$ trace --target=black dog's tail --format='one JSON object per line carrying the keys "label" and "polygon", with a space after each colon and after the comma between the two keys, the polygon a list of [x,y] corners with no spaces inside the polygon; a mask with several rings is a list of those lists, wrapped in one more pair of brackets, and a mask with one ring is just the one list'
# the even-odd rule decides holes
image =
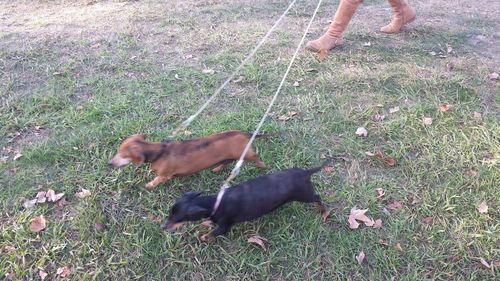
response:
{"label": "black dog's tail", "polygon": [[345,160],[347,158],[343,156],[331,156],[323,162],[320,166],[306,170],[309,174],[313,174],[318,172],[322,170],[323,168],[329,164],[334,160],[341,159],[341,160]]}

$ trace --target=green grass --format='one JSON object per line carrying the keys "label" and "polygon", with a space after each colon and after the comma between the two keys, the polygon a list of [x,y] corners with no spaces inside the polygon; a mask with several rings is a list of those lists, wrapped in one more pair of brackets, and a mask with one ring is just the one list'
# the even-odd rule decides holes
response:
{"label": "green grass", "polygon": [[[463,30],[415,24],[395,36],[357,31],[355,24],[346,31],[347,45],[321,61],[306,51],[301,52],[274,109],[275,116],[294,110],[299,114],[285,123],[269,117],[262,131],[279,133],[273,139],[257,140],[254,145],[271,172],[292,167],[309,167],[320,163],[322,155],[345,154],[349,161],[335,163],[335,172],[314,175],[317,190],[333,214],[325,224],[314,207],[294,202],[260,219],[235,226],[228,234],[210,243],[200,243],[196,237],[209,231],[198,223],[186,225],[173,234],[160,231],[158,221],[166,218],[170,207],[183,192],[193,190],[215,194],[230,170],[216,175],[207,170],[193,176],[175,179],[151,192],[142,187],[154,176],[146,166],[112,170],[107,165],[122,139],[133,133],[145,132],[150,140],[162,141],[216,89],[272,24],[263,13],[276,14],[284,9],[283,4],[261,1],[194,6],[176,13],[158,9],[136,21],[161,34],[155,42],[137,30],[126,32],[106,31],[114,35],[88,38],[80,34],[44,41],[27,34],[24,48],[14,48],[20,39],[5,41],[0,56],[1,78],[0,155],[8,160],[0,163],[0,225],[0,277],[13,274],[20,280],[38,280],[38,270],[45,270],[53,278],[58,267],[67,266],[72,269],[71,280],[158,280],[162,279],[213,280],[493,280],[498,278],[498,266],[487,270],[480,262],[480,257],[491,263],[499,258],[499,132],[497,111],[498,83],[487,79],[491,67],[467,44],[466,35],[479,29],[492,33],[499,20],[474,18]],[[284,24],[243,71],[244,82],[233,84],[188,128],[194,138],[231,129],[253,131],[280,81],[314,3],[300,4]],[[349,230],[347,216],[351,207],[368,208],[370,217],[383,219],[382,228]],[[49,202],[25,210],[21,203],[48,188],[65,193],[69,204],[59,209]],[[30,219],[42,214],[50,221],[46,230],[38,234],[29,232]],[[398,161],[394,168],[364,154],[381,150]],[[243,182],[262,173],[250,163],[234,182]],[[246,242],[255,233],[269,240],[267,251]],[[382,209],[395,199],[405,207],[387,214]],[[453,45],[453,53],[442,59],[428,54],[445,50],[447,44]],[[93,196],[79,200],[74,194],[82,188],[90,189]],[[475,209],[483,200],[489,205],[489,214],[481,214]],[[353,134],[360,125],[370,132],[364,139]],[[444,102],[453,105],[449,112],[441,113],[438,106]],[[367,257],[359,266],[355,257],[363,249]],[[374,189],[382,187],[387,193],[379,200]],[[423,125],[422,117],[433,117],[433,125]],[[201,73],[204,67],[215,69],[213,76]],[[382,122],[372,120],[376,113],[387,116]],[[14,162],[15,150],[20,150],[24,156]],[[482,112],[482,120],[474,120],[473,112]],[[401,111],[391,114],[388,109],[399,105]],[[102,43],[99,49],[88,48],[96,41]],[[95,223],[105,224],[105,230],[96,230]],[[433,216],[431,224],[422,223],[423,218]],[[197,59],[183,59],[183,54],[191,54]],[[15,251],[5,251],[5,246],[15,246]],[[141,2],[126,7],[145,7]],[[293,81],[300,81],[300,87],[292,87]],[[322,16],[330,17],[324,6]],[[400,242],[403,252],[394,248]],[[370,40],[372,47],[361,47]],[[214,23],[199,26],[202,21]]]}

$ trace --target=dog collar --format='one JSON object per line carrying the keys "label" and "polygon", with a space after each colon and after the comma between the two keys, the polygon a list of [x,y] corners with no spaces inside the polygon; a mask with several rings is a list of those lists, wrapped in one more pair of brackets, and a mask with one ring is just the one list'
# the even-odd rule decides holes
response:
{"label": "dog collar", "polygon": [[226,191],[229,186],[226,182],[221,188],[217,196],[216,201],[214,205],[210,216],[212,216],[215,214],[219,207],[222,200],[222,198]]}

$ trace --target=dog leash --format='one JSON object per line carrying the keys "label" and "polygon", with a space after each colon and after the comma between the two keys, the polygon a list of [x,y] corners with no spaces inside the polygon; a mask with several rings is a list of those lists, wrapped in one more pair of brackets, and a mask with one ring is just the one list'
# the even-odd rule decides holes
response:
{"label": "dog leash", "polygon": [[226,85],[235,78],[237,73],[242,69],[255,54],[282,20],[293,6],[297,0],[293,0],[282,14],[274,24],[256,46],[244,60],[240,64],[233,72],[221,85],[214,93],[194,114],[189,117],[184,121],[174,130],[170,136],[172,138],[182,131],[184,131],[192,122],[222,91]]}
{"label": "dog leash", "polygon": [[217,198],[212,211],[211,216],[215,214],[220,205],[222,198],[226,191],[230,186],[229,184],[235,177],[239,175],[242,166],[244,162],[244,158],[245,156],[259,132],[278,96],[281,90],[301,47],[304,42],[308,32],[317,13],[322,3],[322,0],[319,0],[315,10],[310,20],[296,49],[294,54],[291,59],[283,77],[268,107],[252,135],[235,166],[231,172],[229,177],[224,181],[217,196]]}

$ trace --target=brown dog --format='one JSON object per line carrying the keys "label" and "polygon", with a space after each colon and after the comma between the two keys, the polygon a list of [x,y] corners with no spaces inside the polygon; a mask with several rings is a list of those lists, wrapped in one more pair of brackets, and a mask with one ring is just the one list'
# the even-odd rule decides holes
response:
{"label": "brown dog", "polygon": [[[245,133],[238,131],[228,131],[222,133],[216,134],[203,138],[183,141],[151,142],[145,141],[145,134],[136,134],[129,137],[123,141],[118,150],[118,152],[109,162],[110,165],[120,168],[130,163],[138,165],[145,163],[151,163],[151,168],[156,172],[157,177],[145,185],[147,189],[152,189],[175,176],[187,176],[218,164],[213,170],[215,173],[221,171],[227,163],[239,159],[252,134]],[[243,160],[252,161],[260,168],[265,169],[265,164],[261,161],[256,153],[250,147]],[[268,135],[259,135],[256,137],[263,137]]]}

